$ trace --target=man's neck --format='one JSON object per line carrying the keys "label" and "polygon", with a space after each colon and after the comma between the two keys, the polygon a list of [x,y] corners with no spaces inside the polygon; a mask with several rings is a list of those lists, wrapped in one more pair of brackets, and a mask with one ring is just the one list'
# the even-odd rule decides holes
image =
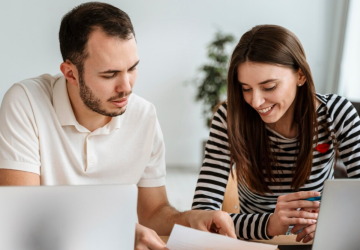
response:
{"label": "man's neck", "polygon": [[102,127],[111,121],[111,119],[113,118],[102,115],[91,110],[87,107],[81,99],[77,88],[66,82],[67,90],[70,101],[75,117],[79,124],[86,128],[90,131],[92,132],[101,127]]}

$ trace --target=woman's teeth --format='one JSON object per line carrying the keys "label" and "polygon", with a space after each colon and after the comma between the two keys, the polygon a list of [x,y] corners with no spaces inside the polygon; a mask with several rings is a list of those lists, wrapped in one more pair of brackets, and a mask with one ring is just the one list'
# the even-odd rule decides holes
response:
{"label": "woman's teeth", "polygon": [[265,113],[272,109],[274,105],[272,106],[271,106],[267,108],[263,109],[262,109],[257,110],[261,113]]}

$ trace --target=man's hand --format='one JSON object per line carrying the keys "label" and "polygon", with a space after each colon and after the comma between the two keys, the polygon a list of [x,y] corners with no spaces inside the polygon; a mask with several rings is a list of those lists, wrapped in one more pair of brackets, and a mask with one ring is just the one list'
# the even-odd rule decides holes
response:
{"label": "man's hand", "polygon": [[190,227],[203,231],[211,232],[216,233],[234,238],[236,238],[235,230],[233,222],[231,218],[228,213],[221,211],[214,211],[196,210],[192,210],[184,213],[185,220],[188,222]]}
{"label": "man's hand", "polygon": [[164,186],[161,187],[145,188],[138,187],[138,205],[137,209],[138,213],[139,223],[147,227],[154,229],[159,235],[164,236],[170,235],[172,229],[174,224],[178,224],[204,231],[210,232],[214,232],[234,238],[236,238],[233,222],[228,213],[221,211],[192,210],[184,212],[178,212],[177,210],[170,206],[166,195],[166,191]]}
{"label": "man's hand", "polygon": [[167,250],[166,245],[156,233],[154,230],[145,227],[139,224],[136,224],[135,245],[134,249],[137,250],[150,250],[148,249],[155,250]]}

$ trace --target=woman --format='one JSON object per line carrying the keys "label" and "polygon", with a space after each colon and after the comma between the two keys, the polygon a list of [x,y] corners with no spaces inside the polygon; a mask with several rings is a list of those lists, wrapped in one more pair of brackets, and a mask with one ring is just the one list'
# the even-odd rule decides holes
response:
{"label": "woman", "polygon": [[297,236],[297,241],[307,242],[313,239],[320,202],[304,200],[307,198],[319,196],[325,180],[333,178],[336,150],[339,150],[340,156],[347,169],[348,177],[356,178],[360,177],[360,130],[358,114],[349,101],[342,97],[333,94],[325,95],[316,94],[310,69],[301,44],[295,35],[283,27],[271,25],[261,25],[253,28],[242,36],[232,55],[228,75],[228,100],[219,107],[213,118],[210,135],[206,148],[205,157],[196,188],[192,209],[217,210],[221,206],[231,167],[235,164],[238,181],[238,190],[240,202],[240,214],[230,214],[234,222],[237,236],[244,239],[269,239],[274,236],[284,234],[293,224],[292,233],[302,230]]}

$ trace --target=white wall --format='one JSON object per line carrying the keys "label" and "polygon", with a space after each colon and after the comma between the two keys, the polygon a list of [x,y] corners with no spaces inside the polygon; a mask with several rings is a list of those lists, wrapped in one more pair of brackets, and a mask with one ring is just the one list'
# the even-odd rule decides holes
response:
{"label": "white wall", "polygon": [[360,14],[359,16],[360,8],[360,1],[356,0],[351,0],[350,3],[348,16],[347,21],[346,32],[344,44],[344,51],[343,56],[341,62],[341,69],[339,83],[339,93],[347,98],[352,101],[360,102],[360,61]]}
{"label": "white wall", "polygon": [[[250,1],[240,0],[171,0],[136,0],[132,1],[118,0],[108,2],[126,11],[132,19],[137,37],[140,58],[139,75],[134,91],[155,104],[166,142],[168,166],[199,167],[201,163],[201,141],[207,138],[208,133],[201,115],[201,107],[199,103],[194,103],[195,88],[184,83],[194,78],[200,65],[206,61],[206,52],[205,48],[218,28],[235,35],[237,41],[245,31],[258,24],[278,24],[290,29],[299,37],[305,49],[313,74],[318,92],[323,92],[328,81],[329,55],[333,52],[334,26],[337,20],[333,18],[339,10],[338,6],[341,1],[333,0],[304,0],[300,1],[290,0],[254,0]],[[82,2],[73,0],[52,1],[34,0],[13,0],[2,2],[0,10],[0,71],[2,79],[0,86],[0,100],[11,85],[17,81],[45,73],[58,73],[61,60],[58,41],[58,31],[61,17],[74,6]]]}

